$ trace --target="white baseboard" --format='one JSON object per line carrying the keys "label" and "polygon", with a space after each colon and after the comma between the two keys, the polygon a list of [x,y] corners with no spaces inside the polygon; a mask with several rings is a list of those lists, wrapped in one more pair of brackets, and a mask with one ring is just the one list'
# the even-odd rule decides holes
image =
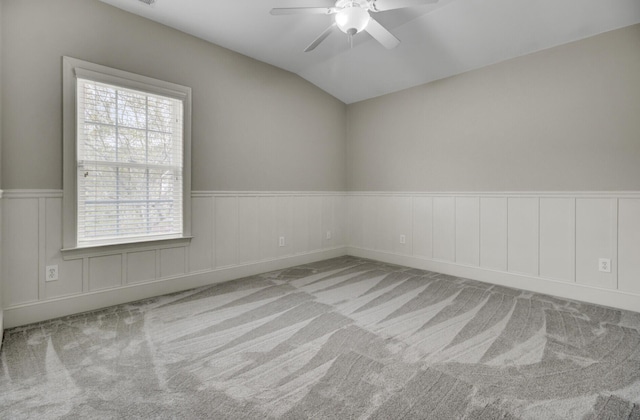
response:
{"label": "white baseboard", "polygon": [[258,274],[346,255],[346,246],[333,248],[269,260],[189,274],[145,283],[135,284],[127,286],[49,300],[19,305],[4,309],[4,316],[5,328],[10,328],[55,318],[99,309],[111,306],[209,285]]}
{"label": "white baseboard", "polygon": [[498,285],[585,302],[636,312],[640,312],[640,295],[623,292],[616,290],[606,289],[524,275],[469,266],[417,257],[378,251],[354,247],[347,247],[347,254],[358,257],[371,259],[388,263],[417,268]]}

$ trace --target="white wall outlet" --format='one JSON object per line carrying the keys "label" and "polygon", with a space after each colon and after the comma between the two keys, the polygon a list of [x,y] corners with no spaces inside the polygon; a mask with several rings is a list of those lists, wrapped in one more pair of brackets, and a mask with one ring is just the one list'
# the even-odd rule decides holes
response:
{"label": "white wall outlet", "polygon": [[45,280],[48,281],[54,281],[58,280],[58,265],[49,265],[51,266],[46,266],[45,275]]}
{"label": "white wall outlet", "polygon": [[284,236],[280,236],[279,239],[279,245],[280,247],[284,247],[285,245],[285,238]]}
{"label": "white wall outlet", "polygon": [[329,229],[326,233],[326,238],[327,240],[331,240],[332,236],[332,235],[330,230]]}
{"label": "white wall outlet", "polygon": [[604,272],[609,273],[611,272],[611,260],[606,258],[600,258],[598,267],[600,272]]}
{"label": "white wall outlet", "polygon": [[400,235],[400,244],[406,244],[406,235]]}

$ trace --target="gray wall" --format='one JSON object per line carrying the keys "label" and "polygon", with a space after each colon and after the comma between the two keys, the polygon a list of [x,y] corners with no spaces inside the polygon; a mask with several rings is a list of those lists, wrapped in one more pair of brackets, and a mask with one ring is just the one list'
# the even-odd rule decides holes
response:
{"label": "gray wall", "polygon": [[347,109],[347,161],[349,190],[412,191],[541,191],[564,190],[640,190],[640,24],[611,32],[400,92],[349,105]]}
{"label": "gray wall", "polygon": [[[3,50],[2,52],[3,42],[2,44],[4,23],[3,18],[3,2],[0,0],[0,196],[1,196],[2,174],[1,167],[2,157],[2,128],[3,124],[2,113],[3,92],[2,74]],[[3,275],[4,271],[2,265],[3,258],[2,257],[2,229],[0,228],[0,347],[2,346],[3,326],[4,326],[3,317]],[[0,226],[2,225],[2,210],[3,206],[1,197],[0,198]]]}
{"label": "gray wall", "polygon": [[294,74],[273,67],[93,0],[2,0],[3,62],[2,84],[4,91],[2,189],[60,189],[62,185],[61,57],[65,55],[188,86],[193,87],[193,190],[344,190],[346,186],[345,163],[345,105]]}

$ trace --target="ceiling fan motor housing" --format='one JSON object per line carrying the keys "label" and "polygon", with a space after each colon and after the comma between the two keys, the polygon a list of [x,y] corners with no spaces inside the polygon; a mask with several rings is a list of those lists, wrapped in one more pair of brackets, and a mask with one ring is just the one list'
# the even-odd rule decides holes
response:
{"label": "ceiling fan motor housing", "polygon": [[340,30],[350,35],[354,35],[359,32],[365,29],[370,20],[370,16],[368,12],[369,5],[366,0],[352,1],[340,0],[336,2],[336,7],[340,9],[335,16],[335,21]]}

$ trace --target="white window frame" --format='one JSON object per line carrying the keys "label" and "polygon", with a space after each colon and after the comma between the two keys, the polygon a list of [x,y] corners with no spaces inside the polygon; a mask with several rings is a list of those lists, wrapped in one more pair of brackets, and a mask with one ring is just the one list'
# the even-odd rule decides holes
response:
{"label": "white window frame", "polygon": [[[62,251],[67,254],[79,250],[96,250],[104,248],[119,247],[131,248],[138,246],[146,247],[156,245],[161,247],[187,245],[191,237],[191,88],[69,57],[63,57],[63,247]],[[77,230],[77,211],[78,207],[77,194],[77,106],[76,102],[77,88],[77,77],[87,78],[91,80],[116,86],[179,99],[183,102],[183,204],[183,227],[181,236],[162,239],[155,237],[130,239],[125,237],[120,241],[104,244],[78,245]]]}

